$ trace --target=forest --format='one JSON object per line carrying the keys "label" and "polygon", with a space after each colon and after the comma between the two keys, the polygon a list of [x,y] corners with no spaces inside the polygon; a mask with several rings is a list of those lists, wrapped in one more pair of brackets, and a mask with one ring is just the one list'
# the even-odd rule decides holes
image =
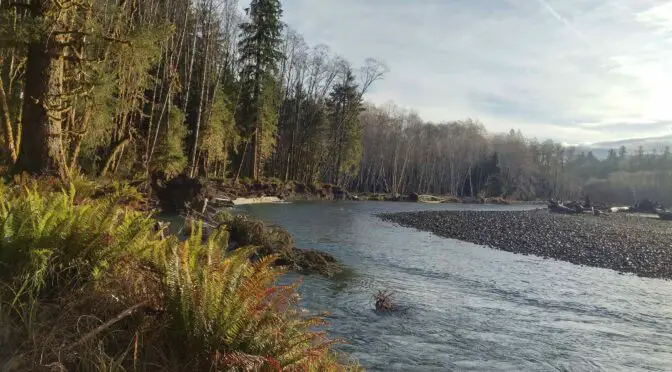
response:
{"label": "forest", "polygon": [[667,194],[655,190],[669,185],[668,153],[646,154],[640,149],[614,149],[615,155],[601,161],[582,151],[549,141],[539,142],[513,130],[502,134],[487,133],[482,123],[472,119],[427,124],[418,115],[390,104],[378,106],[366,102],[366,92],[389,72],[384,62],[371,58],[354,65],[324,45],[308,46],[301,35],[282,22],[282,5],[277,1],[254,1],[242,12],[235,0],[124,0],[18,1],[0,0],[0,112],[2,116],[2,162],[9,173],[52,174],[66,180],[76,175],[126,179],[146,179],[157,171],[168,177],[184,174],[193,177],[236,180],[269,178],[306,183],[321,182],[344,186],[353,191],[401,194],[414,192],[463,196],[503,196],[517,199],[576,198],[587,192],[605,193],[612,202],[625,202],[641,196],[672,200]]}
{"label": "forest", "polygon": [[672,201],[672,158],[669,148],[646,150],[640,146],[634,149],[622,147],[609,150],[607,156],[599,158],[589,149],[573,146],[566,146],[551,140],[540,141],[524,137],[519,131],[511,130],[507,133],[488,133],[482,123],[470,119],[436,124],[425,122],[416,114],[392,105],[380,107],[367,106],[361,117],[364,134],[362,159],[359,170],[347,179],[351,188],[373,192],[449,194],[460,196],[508,197],[519,200],[554,199],[583,199],[587,195],[598,202],[629,205],[646,198],[663,202],[669,205]]}
{"label": "forest", "polygon": [[150,180],[183,179],[235,184],[269,181],[297,185],[329,184],[358,193],[451,195],[464,198],[496,197],[521,200],[584,198],[610,203],[630,203],[646,197],[672,204],[672,161],[669,148],[656,152],[619,147],[600,160],[591,152],[553,142],[527,138],[517,131],[490,133],[474,118],[430,124],[413,112],[391,104],[377,105],[367,102],[367,93],[390,72],[383,60],[348,61],[324,45],[308,45],[300,34],[284,24],[282,4],[277,0],[253,0],[242,10],[237,0],[0,0],[0,221],[0,370],[47,370],[120,371],[135,370],[216,371],[249,370],[332,371],[363,370],[357,361],[340,352],[325,330],[326,314],[309,314],[299,307],[298,284],[279,285],[290,259],[310,257],[328,262],[320,252],[307,251],[301,256],[289,232],[222,211],[204,217],[207,201],[200,215],[181,218],[179,234],[169,231],[148,197]]}
{"label": "forest", "polygon": [[235,371],[244,370],[359,371],[358,363],[332,347],[341,341],[327,337],[325,315],[308,313],[298,306],[298,283],[278,284],[287,267],[279,262],[295,248],[291,236],[283,230],[267,228],[260,222],[218,211],[210,225],[202,218],[185,218],[174,222],[180,232],[172,232],[158,216],[143,187],[156,173],[169,177],[260,179],[283,170],[285,178],[316,178],[319,171],[336,183],[359,152],[359,116],[363,92],[386,71],[381,63],[370,60],[355,68],[323,47],[310,48],[281,23],[282,8],[278,0],[253,0],[243,15],[234,1],[148,0],[0,0],[0,98],[2,178],[0,185],[0,371],[60,370],[93,371]]}
{"label": "forest", "polygon": [[324,46],[309,47],[300,35],[283,25],[281,4],[276,1],[253,1],[243,14],[238,11],[238,2],[229,0],[117,1],[34,1],[22,2],[1,0],[0,98],[3,127],[3,160],[12,171],[56,175],[66,180],[79,173],[97,177],[136,178],[161,170],[169,177],[183,172],[192,177],[247,177],[255,179],[271,175],[300,180],[324,179],[335,183],[358,166],[361,153],[360,105],[367,88],[387,71],[383,64],[370,58],[356,68]]}

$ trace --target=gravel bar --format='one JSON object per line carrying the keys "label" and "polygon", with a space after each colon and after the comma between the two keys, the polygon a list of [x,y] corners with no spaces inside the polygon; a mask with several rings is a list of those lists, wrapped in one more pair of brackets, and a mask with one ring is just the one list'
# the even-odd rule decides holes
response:
{"label": "gravel bar", "polygon": [[485,212],[473,211],[436,211],[383,214],[378,216],[384,220],[436,234],[440,236],[469,242],[519,254],[532,255],[566,261],[576,264],[610,269],[646,277],[670,279],[672,275],[672,222],[623,214],[613,214],[596,217],[591,215],[568,215],[552,214],[545,210],[528,211]]}

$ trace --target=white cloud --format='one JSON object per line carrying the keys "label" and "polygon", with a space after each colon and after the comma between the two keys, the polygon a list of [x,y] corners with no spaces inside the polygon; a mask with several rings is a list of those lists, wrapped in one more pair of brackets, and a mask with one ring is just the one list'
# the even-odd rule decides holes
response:
{"label": "white cloud", "polygon": [[438,122],[469,117],[481,119],[491,131],[505,131],[512,127],[520,128],[526,135],[577,142],[669,134],[672,117],[672,2],[656,0],[372,0],[285,0],[285,22],[303,35],[309,44],[328,44],[331,49],[356,64],[370,56],[384,60],[391,69],[383,81],[377,82],[368,95],[369,100],[379,103],[390,101],[416,110],[426,119]]}

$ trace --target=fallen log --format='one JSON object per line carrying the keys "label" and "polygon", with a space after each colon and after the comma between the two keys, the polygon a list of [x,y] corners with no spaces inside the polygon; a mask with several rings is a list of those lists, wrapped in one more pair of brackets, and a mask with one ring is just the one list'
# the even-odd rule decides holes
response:
{"label": "fallen log", "polygon": [[550,212],[554,213],[567,214],[576,214],[583,213],[583,210],[580,210],[580,211],[575,208],[571,208],[565,205],[564,205],[552,200],[549,200],[548,208]]}
{"label": "fallen log", "polygon": [[663,212],[659,212],[658,215],[660,220],[671,221],[672,221],[672,212],[669,212],[665,211]]}
{"label": "fallen log", "polygon": [[582,213],[591,214],[597,216],[601,215],[603,212],[591,206],[590,207],[582,205],[581,203],[572,201],[562,204],[558,202],[553,200],[549,200],[548,207],[549,211],[553,213],[568,214],[584,214]]}

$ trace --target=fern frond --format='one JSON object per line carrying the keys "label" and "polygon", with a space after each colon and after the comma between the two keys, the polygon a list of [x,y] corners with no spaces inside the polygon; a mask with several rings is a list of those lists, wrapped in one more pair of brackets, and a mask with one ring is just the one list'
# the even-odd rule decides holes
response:
{"label": "fern frond", "polygon": [[[135,370],[135,356],[130,357],[127,337],[135,337],[134,353],[162,353],[181,370],[229,369],[252,363],[265,370],[332,370],[340,365],[327,350],[333,344],[324,333],[315,329],[325,325],[322,317],[307,317],[298,309],[298,283],[282,286],[276,284],[283,271],[274,267],[275,255],[263,256],[264,250],[255,244],[229,252],[228,247],[229,232],[220,228],[204,241],[202,223],[192,222],[191,234],[183,242],[173,236],[163,239],[156,232],[151,214],[134,211],[124,206],[133,191],[122,185],[114,185],[115,191],[104,197],[82,200],[93,194],[94,186],[81,182],[87,190],[80,192],[77,180],[56,190],[56,184],[38,187],[36,182],[27,181],[20,187],[9,189],[0,184],[0,287],[0,319],[8,319],[20,325],[28,346],[18,346],[36,352],[53,347],[59,359],[63,347],[76,341],[87,331],[84,319],[98,318],[94,328],[115,316],[132,305],[148,303],[159,316],[127,316],[81,347],[76,356],[95,349],[96,358],[84,361],[78,356],[73,357],[79,365],[103,370],[127,368]],[[281,233],[266,234],[262,223],[236,217],[231,223],[242,229],[248,228],[248,243],[270,244],[268,239],[286,243],[291,239]],[[142,335],[153,337],[144,347],[136,344]],[[40,340],[35,334],[58,335]],[[74,319],[67,318],[70,311],[75,313]],[[62,303],[67,305],[54,311]]]}

